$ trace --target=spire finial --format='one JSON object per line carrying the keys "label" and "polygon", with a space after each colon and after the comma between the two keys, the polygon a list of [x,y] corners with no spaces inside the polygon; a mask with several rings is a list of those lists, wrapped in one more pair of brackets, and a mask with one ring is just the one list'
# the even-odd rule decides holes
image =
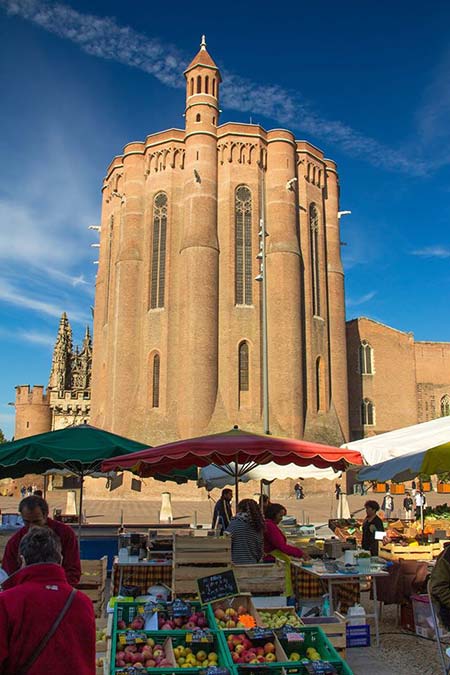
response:
{"label": "spire finial", "polygon": [[206,36],[204,35],[202,35],[201,45],[200,46],[201,50],[206,50]]}

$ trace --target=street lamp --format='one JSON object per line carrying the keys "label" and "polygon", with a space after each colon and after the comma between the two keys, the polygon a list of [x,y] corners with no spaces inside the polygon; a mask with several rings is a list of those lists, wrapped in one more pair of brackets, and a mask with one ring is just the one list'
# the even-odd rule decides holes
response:
{"label": "street lamp", "polygon": [[260,267],[259,274],[255,277],[255,281],[262,283],[262,368],[263,390],[263,430],[265,434],[270,434],[269,415],[269,398],[268,375],[268,351],[267,318],[267,290],[266,257],[266,238],[268,234],[266,230],[264,213],[265,203],[265,190],[263,169],[262,168],[261,179],[261,194],[260,217],[260,228],[258,233],[259,241],[259,252],[256,257],[260,262]]}

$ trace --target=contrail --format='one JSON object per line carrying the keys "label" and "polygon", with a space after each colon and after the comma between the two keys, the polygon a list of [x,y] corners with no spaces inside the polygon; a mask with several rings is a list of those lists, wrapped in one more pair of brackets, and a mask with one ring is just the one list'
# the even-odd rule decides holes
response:
{"label": "contrail", "polygon": [[[129,27],[118,25],[114,18],[80,13],[66,5],[49,2],[45,0],[0,0],[0,4],[8,14],[21,17],[62,38],[76,43],[82,51],[97,57],[118,62],[141,70],[152,75],[165,85],[174,88],[185,88],[180,74],[189,62],[189,58],[174,46],[160,40],[148,37]],[[324,119],[315,114],[300,93],[290,91],[275,85],[262,85],[221,69],[224,81],[221,97],[222,104],[235,110],[263,116],[315,137],[326,143],[338,147],[350,156],[358,157],[377,167],[413,175],[424,175],[427,171],[427,164],[416,158],[411,158],[351,128],[343,122]]]}

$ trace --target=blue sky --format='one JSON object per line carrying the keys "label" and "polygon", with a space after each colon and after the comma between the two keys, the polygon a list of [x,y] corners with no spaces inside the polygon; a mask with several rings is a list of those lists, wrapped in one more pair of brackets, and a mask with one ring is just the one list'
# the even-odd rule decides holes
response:
{"label": "blue sky", "polygon": [[418,340],[450,341],[449,295],[450,279],[450,123],[450,3],[444,0],[428,3],[398,0],[394,4],[354,1],[311,3],[239,3],[128,1],[54,3],[43,0],[0,0],[0,147],[2,162],[0,185],[0,424],[9,438],[13,434],[14,385],[47,383],[59,316],[66,309],[72,324],[75,342],[80,343],[93,302],[96,250],[89,245],[97,239],[87,226],[99,222],[102,178],[110,161],[128,142],[162,129],[183,126],[184,84],[182,70],[198,49],[201,34],[205,32],[209,50],[223,72],[222,121],[254,121],[268,128],[284,126],[293,130],[298,138],[310,140],[338,163],[341,182],[341,207],[353,212],[341,220],[348,318],[365,315],[404,331],[412,331]]}

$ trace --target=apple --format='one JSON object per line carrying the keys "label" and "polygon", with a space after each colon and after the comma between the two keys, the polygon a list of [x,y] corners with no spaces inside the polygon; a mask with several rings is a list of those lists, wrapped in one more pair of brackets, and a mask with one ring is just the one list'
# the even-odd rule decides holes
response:
{"label": "apple", "polygon": [[264,646],[264,650],[265,654],[271,653],[275,652],[275,646],[273,643],[269,642],[267,642]]}
{"label": "apple", "polygon": [[242,653],[242,657],[244,661],[244,662],[249,663],[254,657],[254,653],[253,653],[250,651],[245,651]]}
{"label": "apple", "polygon": [[266,662],[272,662],[276,661],[276,654],[272,652],[270,652],[266,654],[265,658]]}
{"label": "apple", "polygon": [[150,668],[154,668],[156,665],[156,661],[152,659],[147,659],[145,663],[145,667]]}
{"label": "apple", "polygon": [[148,637],[146,641],[146,644],[151,647],[154,647],[155,645],[155,640],[153,638],[149,637]]}
{"label": "apple", "polygon": [[247,609],[242,605],[240,605],[237,610],[237,614],[240,615],[245,614],[247,613]]}
{"label": "apple", "polygon": [[246,648],[245,647],[243,644],[237,644],[234,649],[235,653],[239,654],[244,651],[245,651]]}
{"label": "apple", "polygon": [[229,617],[233,617],[236,616],[236,610],[230,607],[225,610],[225,615]]}
{"label": "apple", "polygon": [[119,630],[123,630],[126,629],[127,626],[125,621],[123,619],[119,619],[117,623],[117,627]]}
{"label": "apple", "polygon": [[234,652],[232,652],[231,655],[233,662],[235,663],[239,662],[240,658],[238,653]]}
{"label": "apple", "polygon": [[214,613],[216,619],[222,620],[224,619],[226,615],[223,609],[219,608],[215,610]]}

